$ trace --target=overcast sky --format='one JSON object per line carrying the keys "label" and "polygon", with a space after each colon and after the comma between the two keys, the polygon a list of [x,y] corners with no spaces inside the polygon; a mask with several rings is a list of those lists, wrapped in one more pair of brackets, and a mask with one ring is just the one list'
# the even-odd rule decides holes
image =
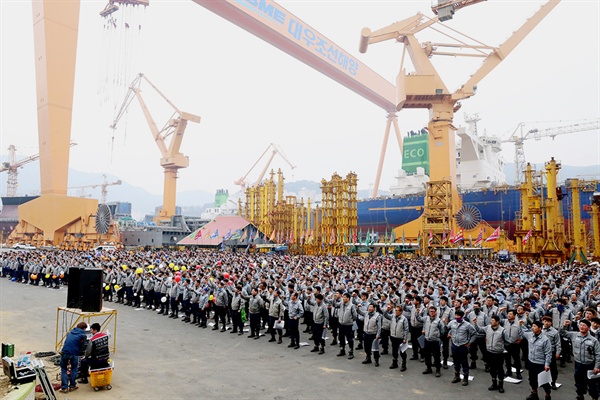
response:
{"label": "overcast sky", "polygon": [[[122,88],[141,71],[180,109],[202,117],[201,124],[188,124],[181,151],[190,158],[190,167],[179,171],[178,190],[202,189],[212,192],[220,188],[237,190],[232,181],[244,175],[272,141],[280,145],[296,168],[294,172],[277,156],[271,166],[281,167],[287,180],[329,178],[334,171],[342,175],[354,170],[358,175],[360,189],[366,189],[374,182],[387,114],[380,108],[322,74],[191,1],[153,1],[143,14],[117,13],[118,22],[133,21],[142,25],[140,37],[105,28],[106,21],[98,15],[106,3],[82,0],[73,114],[72,139],[79,144],[71,150],[71,167],[83,171],[109,173],[152,192],[161,194],[163,179],[159,153],[136,101],[118,125],[113,146],[109,126],[123,98]],[[480,113],[479,129],[507,138],[520,122],[540,121],[528,128],[558,126],[599,118],[599,25],[600,2],[563,0],[500,66],[479,84],[476,96],[466,100],[455,118],[455,126],[464,125],[464,113]],[[9,144],[17,145],[20,158],[37,152],[37,124],[31,2],[1,0],[0,4],[1,24],[1,151],[4,155]],[[403,47],[391,41],[371,45],[366,55],[358,52],[359,35],[363,26],[375,30],[420,12],[432,17],[429,0],[413,1],[281,1],[281,5],[387,79],[394,83]],[[497,46],[539,8],[543,1],[489,1],[459,11],[448,25],[487,44]],[[525,143],[526,159],[537,164],[553,156],[567,165],[600,165],[600,132],[592,131]],[[478,67],[482,59],[438,58],[433,61],[451,91],[456,90]],[[388,189],[400,165],[401,156],[392,134],[389,142],[380,189]],[[401,133],[427,125],[427,110],[404,110],[398,114]],[[167,104],[156,100],[148,85],[142,87],[157,125],[162,126],[172,113]],[[116,40],[128,40],[127,57],[117,54]],[[514,147],[506,144],[503,155],[509,163],[514,159]],[[120,62],[115,76],[116,86],[107,80],[108,71]],[[437,38],[426,31],[417,36],[421,42]],[[247,178],[255,181],[266,159]]]}

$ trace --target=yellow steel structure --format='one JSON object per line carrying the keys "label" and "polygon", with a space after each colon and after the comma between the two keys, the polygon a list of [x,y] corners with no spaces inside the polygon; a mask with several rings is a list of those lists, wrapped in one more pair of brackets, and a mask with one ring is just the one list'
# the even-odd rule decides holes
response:
{"label": "yellow steel structure", "polygon": [[[115,129],[117,124],[126,111],[134,96],[138,99],[154,140],[161,153],[160,164],[164,170],[163,205],[158,214],[154,219],[157,222],[168,223],[176,211],[176,184],[178,169],[189,167],[189,158],[180,152],[182,141],[188,121],[199,123],[201,118],[196,115],[182,111],[178,108],[144,75],[140,73],[133,81],[121,107],[110,128]],[[143,78],[178,114],[178,118],[171,118],[160,131],[156,125],[141,94],[140,85]],[[167,146],[166,139],[172,135],[171,142]]]}
{"label": "yellow steel structure", "polygon": [[322,180],[321,182],[322,198],[321,231],[321,254],[341,255],[346,253],[345,243],[352,241],[352,236],[357,227],[357,177],[355,173],[349,173],[344,180],[338,173],[334,173],[330,181]]}
{"label": "yellow steel structure", "polygon": [[583,263],[587,263],[586,252],[587,254],[586,227],[581,218],[581,209],[580,192],[594,192],[598,182],[594,180],[588,181],[575,178],[566,181],[566,187],[571,193],[571,201],[572,201],[570,218],[571,224],[569,228],[570,237],[569,241],[572,249],[571,254],[571,260],[576,260]]}
{"label": "yellow steel structure", "polygon": [[[445,247],[444,238],[444,232],[449,233],[449,228],[452,224],[453,211],[452,210],[452,185],[450,181],[431,181],[426,183],[426,196],[424,202],[424,211],[421,218],[422,224],[421,246],[422,254],[427,255],[434,251],[435,248]],[[429,244],[429,235],[431,231],[432,240]]]}
{"label": "yellow steel structure", "polygon": [[260,231],[270,234],[269,239],[274,242],[288,245],[290,252],[305,254],[325,254],[340,255],[345,254],[344,243],[348,241],[356,231],[357,225],[357,178],[355,173],[349,173],[344,179],[335,173],[330,181],[322,180],[323,206],[311,210],[311,200],[308,199],[305,206],[304,199],[297,200],[295,196],[284,196],[284,179],[283,174],[280,169],[277,174],[277,183],[275,183],[274,171],[264,183],[246,189],[246,200],[244,206],[240,205],[241,215],[258,227]]}
{"label": "yellow steel structure", "polygon": [[94,220],[98,207],[98,200],[66,196],[67,190],[72,111],[80,5],[79,1],[58,2],[50,0],[40,0],[32,3],[33,14],[34,48],[36,75],[36,100],[38,119],[38,130],[41,190],[40,197],[18,207],[19,222],[8,239],[8,243],[25,242],[40,245],[65,245],[69,247],[83,248],[102,241],[115,241],[114,234],[100,235],[96,233]]}
{"label": "yellow steel structure", "polygon": [[546,198],[544,199],[543,206],[545,221],[545,232],[544,243],[541,252],[541,262],[550,264],[564,261],[566,254],[566,250],[564,246],[565,241],[564,222],[564,217],[561,215],[562,211],[557,194],[557,179],[561,164],[556,162],[553,157],[550,161],[545,164],[545,172],[547,184]]}
{"label": "yellow steel structure", "polygon": [[593,257],[595,261],[600,260],[600,236],[599,207],[597,203],[592,203],[592,219],[593,239],[593,243],[594,247],[593,252]]}
{"label": "yellow steel structure", "polygon": [[[525,181],[519,187],[521,202],[521,211],[517,213],[515,237],[516,243],[516,254],[520,259],[527,260],[537,260],[540,249],[542,237],[542,219],[541,196],[537,190],[540,185],[535,179],[535,172],[532,166],[528,163],[524,172]],[[524,245],[523,240],[530,231],[531,233],[530,237]]]}
{"label": "yellow steel structure", "polygon": [[117,310],[103,307],[101,311],[97,312],[84,312],[80,309],[63,307],[58,307],[57,309],[55,339],[55,350],[58,352],[62,350],[65,338],[70,331],[80,322],[85,322],[89,325],[94,322],[100,323],[101,327],[101,331],[105,332],[110,328],[109,332],[112,340],[109,343],[109,350],[113,355],[116,351],[117,335]]}

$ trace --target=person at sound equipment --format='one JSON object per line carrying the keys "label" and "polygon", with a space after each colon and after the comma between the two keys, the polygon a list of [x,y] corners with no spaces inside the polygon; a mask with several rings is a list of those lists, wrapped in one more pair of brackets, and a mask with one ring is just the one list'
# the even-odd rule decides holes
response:
{"label": "person at sound equipment", "polygon": [[[66,393],[78,389],[76,380],[79,364],[79,357],[83,350],[87,339],[85,331],[88,326],[86,322],[81,322],[66,335],[61,354],[60,364],[61,368],[61,386],[60,393]],[[70,376],[69,373],[69,365],[70,367]]]}
{"label": "person at sound equipment", "polygon": [[88,383],[89,370],[94,369],[105,368],[109,366],[109,340],[110,336],[106,333],[100,331],[101,327],[99,323],[93,323],[90,328],[92,335],[87,344],[85,352],[85,358],[82,359],[81,364],[81,379],[77,382],[84,384]]}

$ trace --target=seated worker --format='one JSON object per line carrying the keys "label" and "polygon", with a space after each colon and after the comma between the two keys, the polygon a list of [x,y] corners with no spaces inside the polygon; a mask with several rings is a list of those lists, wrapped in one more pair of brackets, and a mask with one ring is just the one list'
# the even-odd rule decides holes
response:
{"label": "seated worker", "polygon": [[77,382],[84,384],[88,383],[89,370],[94,369],[105,368],[109,366],[109,349],[108,345],[110,336],[106,333],[100,331],[101,327],[99,323],[93,323],[90,328],[92,335],[88,343],[85,353],[85,357],[81,362],[81,379]]}

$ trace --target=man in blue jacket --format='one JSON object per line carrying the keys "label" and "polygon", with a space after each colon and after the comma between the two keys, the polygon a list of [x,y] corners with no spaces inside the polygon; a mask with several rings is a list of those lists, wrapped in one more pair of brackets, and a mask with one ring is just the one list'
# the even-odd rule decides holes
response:
{"label": "man in blue jacket", "polygon": [[[61,387],[60,392],[65,393],[78,389],[76,381],[78,370],[80,353],[82,354],[87,338],[85,331],[87,328],[87,323],[81,321],[77,326],[68,333],[65,339],[62,351],[61,352]],[[68,369],[69,363],[71,367],[70,376],[68,376]]]}

